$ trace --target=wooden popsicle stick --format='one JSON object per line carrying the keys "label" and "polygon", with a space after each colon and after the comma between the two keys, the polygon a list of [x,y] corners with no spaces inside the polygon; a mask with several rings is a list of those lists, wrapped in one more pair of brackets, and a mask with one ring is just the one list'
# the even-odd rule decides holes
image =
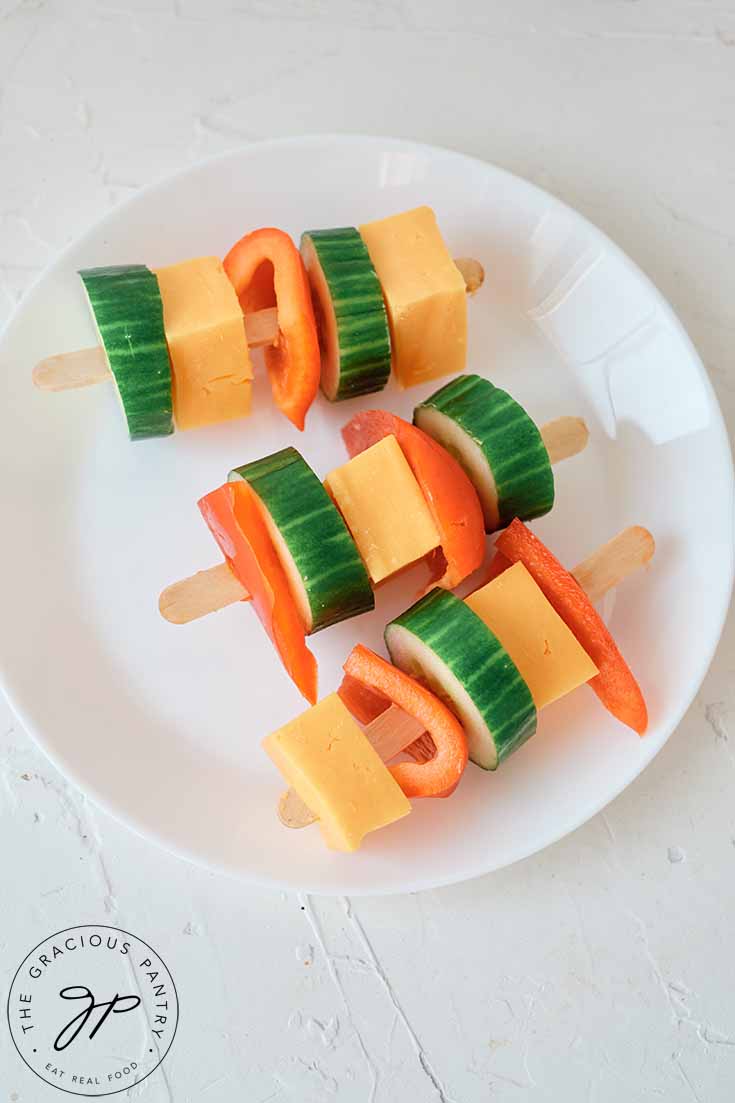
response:
{"label": "wooden popsicle stick", "polygon": [[40,361],[33,369],[32,378],[35,387],[44,391],[59,391],[69,389],[79,389],[104,382],[111,378],[106,356],[101,346],[97,346],[68,353],[55,355]]}
{"label": "wooden popsicle stick", "polygon": [[480,262],[473,258],[454,258],[454,264],[459,270],[465,281],[465,289],[468,295],[474,295],[479,288],[483,285],[485,278],[485,273],[484,268]]}
{"label": "wooden popsicle stick", "polygon": [[277,814],[279,819],[284,826],[291,829],[300,829],[318,821],[318,817],[312,812],[299,795],[292,787],[281,794],[277,807]]}
{"label": "wooden popsicle stick", "polygon": [[[571,572],[593,602],[651,560],[655,550],[655,540],[648,530],[639,526],[631,526],[606,543]],[[423,735],[422,725],[395,706],[391,707],[365,728],[365,733],[385,761],[404,750]],[[281,796],[278,806],[278,817],[287,828],[298,829],[315,822],[317,818],[294,790],[290,789]],[[417,758],[427,760],[426,748],[419,742]],[[404,743],[404,738],[411,730],[409,723],[413,725],[414,737]]]}
{"label": "wooden popsicle stick", "polygon": [[[247,592],[228,570],[229,579],[222,572],[225,565],[201,571],[189,578],[178,581],[165,589],[160,596],[159,609],[164,618],[175,624],[184,624],[238,601],[246,600],[250,597]],[[543,426],[540,431],[553,464],[584,450],[590,434],[583,419],[574,417],[562,417]],[[211,579],[211,603],[207,605],[207,595]]]}
{"label": "wooden popsicle stick", "polygon": [[244,321],[248,346],[252,348],[259,348],[271,345],[277,344],[279,331],[277,309],[273,307],[249,313],[244,315]]}
{"label": "wooden popsicle stick", "polygon": [[591,601],[596,602],[607,592],[650,561],[655,553],[655,542],[651,532],[640,526],[630,526],[598,549],[575,568],[572,573]]}
{"label": "wooden popsicle stick", "polygon": [[184,624],[239,601],[250,600],[250,595],[230,569],[226,562],[200,572],[175,583],[163,590],[159,598],[159,611],[165,619],[174,624]]}
{"label": "wooden popsicle stick", "polygon": [[548,453],[551,464],[554,465],[583,451],[586,447],[589,440],[589,431],[583,418],[566,416],[554,420],[541,427],[540,432]]}
{"label": "wooden popsicle stick", "polygon": [[[45,391],[57,391],[80,388],[104,382],[112,378],[104,349],[100,346],[47,357],[35,366],[32,376],[34,386]],[[278,336],[277,308],[268,308],[245,315],[245,329],[249,347],[257,348],[276,343]]]}
{"label": "wooden popsicle stick", "polygon": [[[364,733],[383,761],[389,761],[424,734],[424,728],[421,723],[393,704],[363,729]],[[278,817],[285,826],[294,829],[305,827],[316,821],[317,817],[302,800],[295,790],[290,789],[282,794],[278,804]]]}
{"label": "wooden popsicle stick", "polygon": [[[46,391],[60,391],[70,389],[78,389],[107,381],[112,377],[104,350],[100,345],[44,358],[36,365],[32,374],[33,383],[38,389]],[[279,332],[276,307],[272,307],[246,314],[244,318],[247,339],[250,349],[278,344]],[[465,279],[467,294],[474,294],[484,282],[484,270],[480,262],[470,258],[460,258],[454,261]]]}
{"label": "wooden popsicle stick", "polygon": [[365,727],[364,731],[375,750],[384,761],[389,761],[422,735],[425,729],[421,723],[396,706],[392,705]]}

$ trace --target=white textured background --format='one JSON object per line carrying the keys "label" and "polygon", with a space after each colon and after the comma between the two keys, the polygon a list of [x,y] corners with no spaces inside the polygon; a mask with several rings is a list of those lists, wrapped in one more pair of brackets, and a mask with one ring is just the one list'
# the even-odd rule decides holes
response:
{"label": "white textured background", "polygon": [[[735,1096],[735,722],[735,634],[731,620],[706,684],[678,731],[646,774],[600,816],[567,840],[512,869],[463,886],[406,897],[352,902],[255,891],[177,862],[116,825],[66,785],[0,703],[0,976],[3,989],[31,945],[61,927],[95,921],[120,925],[151,941],[169,963],[178,986],[183,1016],[175,1046],[163,1066],[132,1095],[155,1103],[477,1101],[548,1103],[729,1103]],[[460,148],[527,176],[581,210],[625,248],[671,300],[700,350],[732,429],[735,405],[735,3],[685,0],[388,0],[211,0],[0,0],[0,322],[56,250],[119,200],[156,177],[251,139],[310,131],[384,132]],[[62,1097],[22,1066],[0,1021],[0,1100],[52,1102]]]}

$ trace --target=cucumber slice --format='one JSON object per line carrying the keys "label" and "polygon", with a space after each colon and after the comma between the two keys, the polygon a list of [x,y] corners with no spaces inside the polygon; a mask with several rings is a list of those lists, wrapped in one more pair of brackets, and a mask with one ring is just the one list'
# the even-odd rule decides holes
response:
{"label": "cucumber slice", "polygon": [[321,387],[329,401],[337,401],[382,390],[389,378],[391,367],[391,348],[388,322],[380,284],[363,239],[354,227],[305,232],[301,239],[301,252],[309,278],[319,333],[322,362]]}
{"label": "cucumber slice", "polygon": [[529,520],[547,513],[554,504],[554,478],[549,456],[538,428],[521,406],[509,395],[481,376],[466,374],[456,378],[418,406],[414,412],[414,422],[454,455],[474,484],[482,503],[487,532],[491,532],[510,523],[514,517]]}
{"label": "cucumber slice", "polygon": [[300,454],[291,446],[271,455],[232,470],[229,475],[229,481],[246,480],[259,499],[268,529],[288,578],[307,632],[311,633],[374,608],[374,597],[367,572],[342,517],[318,478]]}
{"label": "cucumber slice", "polygon": [[171,435],[174,430],[173,418],[171,369],[163,322],[163,308],[156,276],[145,265],[121,265],[80,270],[79,274],[83,282],[100,337],[126,418],[130,440]]}
{"label": "cucumber slice", "polygon": [[484,769],[493,770],[536,731],[537,713],[529,689],[506,650],[482,620],[462,601],[447,591],[436,588],[386,627],[385,640],[394,664],[426,685],[448,704],[463,724],[467,736],[470,759]]}

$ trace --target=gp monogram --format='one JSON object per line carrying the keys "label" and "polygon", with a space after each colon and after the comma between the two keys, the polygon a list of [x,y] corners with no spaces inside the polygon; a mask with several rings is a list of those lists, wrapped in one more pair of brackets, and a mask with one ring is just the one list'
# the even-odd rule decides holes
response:
{"label": "gp monogram", "polygon": [[7,1007],[8,1023],[17,1051],[31,1070],[47,1083],[67,1093],[89,1097],[109,1095],[127,1090],[150,1075],[165,1057],[173,1041],[178,1021],[178,998],[172,976],[160,956],[144,941],[118,928],[92,925],[69,928],[47,938],[30,952],[18,968],[10,988]]}

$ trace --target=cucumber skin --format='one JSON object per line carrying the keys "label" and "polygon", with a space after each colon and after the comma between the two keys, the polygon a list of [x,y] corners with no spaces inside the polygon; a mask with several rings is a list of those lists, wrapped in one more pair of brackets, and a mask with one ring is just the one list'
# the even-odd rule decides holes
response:
{"label": "cucumber skin", "polygon": [[[163,321],[163,309],[157,277],[145,265],[119,265],[80,270],[79,274],[84,284],[125,413],[130,439],[135,440],[171,435],[174,431],[171,370]],[[142,355],[150,362],[150,367],[141,368],[139,361]]]}
{"label": "cucumber skin", "polygon": [[[529,689],[511,658],[497,638],[485,624],[464,602],[447,591],[436,588],[386,626],[385,641],[390,652],[389,631],[392,624],[399,625],[412,634],[435,654],[450,670],[472,699],[492,735],[497,755],[496,766],[489,767],[477,762],[470,751],[471,760],[485,769],[494,769],[533,735],[537,726],[537,712]],[[482,686],[487,702],[484,707],[477,702],[470,687],[484,664],[491,662]],[[506,700],[498,722],[494,715],[501,699]],[[457,642],[446,640],[450,630]]]}
{"label": "cucumber skin", "polygon": [[[391,343],[387,316],[381,287],[364,241],[355,227],[305,231],[301,238],[310,240],[327,283],[336,320],[340,357],[340,382],[333,402],[383,390],[388,381],[391,370]],[[343,353],[343,337],[349,346]]]}
{"label": "cucumber skin", "polygon": [[[313,622],[310,634],[374,608],[374,596],[367,572],[342,517],[318,478],[297,450],[288,446],[273,454],[234,469],[229,474],[229,481],[243,479],[249,484],[268,510],[289,549],[304,584]],[[315,505],[306,513],[295,513],[294,502],[302,507],[311,498]],[[341,565],[336,562],[336,555],[341,555]]]}
{"label": "cucumber skin", "polygon": [[509,394],[482,377],[465,373],[451,381],[417,407],[431,407],[455,421],[482,450],[491,469],[496,486],[500,527],[504,527],[517,517],[523,520],[530,520],[548,513],[554,505],[554,478],[549,456],[538,428],[528,414]]}

